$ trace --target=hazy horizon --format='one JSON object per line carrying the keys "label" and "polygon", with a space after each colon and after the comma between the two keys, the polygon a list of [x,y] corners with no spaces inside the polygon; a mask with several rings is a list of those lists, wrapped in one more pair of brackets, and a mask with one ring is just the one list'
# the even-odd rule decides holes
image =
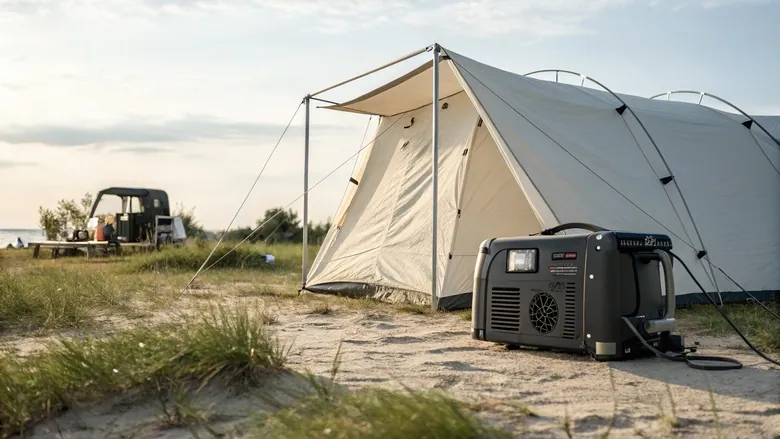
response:
{"label": "hazy horizon", "polygon": [[[38,223],[37,206],[54,207],[58,199],[77,199],[111,185],[165,188],[173,204],[192,208],[205,229],[219,230],[226,227],[304,94],[338,82],[434,42],[488,64],[519,73],[548,68],[576,70],[601,81],[615,91],[645,97],[675,89],[702,90],[721,96],[752,114],[780,114],[780,89],[777,85],[777,43],[780,39],[780,2],[772,0],[659,0],[483,1],[403,0],[392,2],[349,0],[159,1],[0,1],[0,165],[0,228],[35,229]],[[303,114],[301,110],[233,227],[253,225],[266,209],[285,206],[302,193]],[[369,117],[317,109],[318,102],[312,108],[311,174],[312,186],[358,150]],[[310,194],[311,220],[321,222],[335,213],[352,169],[352,160]],[[322,96],[340,102],[363,93],[429,60],[427,54]],[[301,200],[289,207],[301,214]]]}

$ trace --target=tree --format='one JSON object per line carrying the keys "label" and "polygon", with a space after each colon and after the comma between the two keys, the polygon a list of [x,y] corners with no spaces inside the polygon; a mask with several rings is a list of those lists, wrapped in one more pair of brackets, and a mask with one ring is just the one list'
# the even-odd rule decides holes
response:
{"label": "tree", "polygon": [[309,243],[317,245],[321,245],[325,238],[332,225],[329,218],[326,222],[322,223],[314,224],[311,222],[309,223],[308,232],[308,239]]}
{"label": "tree", "polygon": [[69,229],[82,229],[86,228],[90,211],[93,203],[93,196],[88,191],[78,203],[73,200],[67,200],[63,199],[59,200],[55,211],[53,210],[39,206],[39,224],[49,240],[54,240],[61,236],[63,232]]}
{"label": "tree", "polygon": [[[273,208],[265,211],[264,216],[256,221],[256,228],[243,227],[223,232],[225,241],[239,242],[246,240],[251,243],[263,242],[268,243],[301,243],[303,232],[301,222],[296,212],[282,208]],[[318,245],[322,243],[331,226],[330,218],[325,223],[308,223],[308,240],[310,244]]]}
{"label": "tree", "polygon": [[182,204],[177,204],[177,208],[174,213],[174,216],[181,217],[184,228],[187,235],[189,237],[197,239],[206,239],[206,232],[196,219],[194,213],[195,208],[194,207],[187,212]]}
{"label": "tree", "polygon": [[302,242],[302,229],[297,213],[291,210],[284,211],[282,208],[274,208],[266,210],[263,218],[256,220],[257,227],[260,227],[254,236],[255,241],[265,241],[269,243],[282,242]]}

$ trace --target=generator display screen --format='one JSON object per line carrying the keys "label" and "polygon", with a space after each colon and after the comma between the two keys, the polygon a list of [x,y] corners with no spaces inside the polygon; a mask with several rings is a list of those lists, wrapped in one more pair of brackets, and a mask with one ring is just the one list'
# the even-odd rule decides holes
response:
{"label": "generator display screen", "polygon": [[507,264],[507,272],[520,273],[533,273],[537,272],[538,250],[536,249],[516,249],[508,251]]}

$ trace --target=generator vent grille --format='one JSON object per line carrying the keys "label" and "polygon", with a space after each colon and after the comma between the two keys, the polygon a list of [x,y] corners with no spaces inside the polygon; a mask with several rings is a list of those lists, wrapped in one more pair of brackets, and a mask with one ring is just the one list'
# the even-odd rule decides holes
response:
{"label": "generator vent grille", "polygon": [[543,334],[549,334],[557,325],[559,313],[558,306],[553,296],[546,292],[542,292],[536,294],[531,300],[529,306],[529,316],[531,324],[537,331]]}
{"label": "generator vent grille", "polygon": [[567,282],[565,286],[564,303],[564,313],[562,337],[569,339],[574,339],[576,334],[576,284],[573,282]]}
{"label": "generator vent grille", "polygon": [[520,297],[519,288],[495,287],[491,291],[491,304],[490,323],[491,329],[501,331],[518,332],[520,329]]}

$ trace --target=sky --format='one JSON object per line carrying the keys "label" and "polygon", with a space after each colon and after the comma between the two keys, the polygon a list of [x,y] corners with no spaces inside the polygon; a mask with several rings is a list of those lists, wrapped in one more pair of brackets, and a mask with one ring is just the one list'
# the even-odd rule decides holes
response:
{"label": "sky", "polygon": [[[152,187],[167,190],[172,204],[195,209],[196,216],[207,229],[225,229],[247,194],[297,108],[299,109],[233,226],[253,225],[267,208],[287,206],[301,212],[303,185],[303,96],[373,68],[434,42],[487,64],[518,73],[554,68],[579,71],[622,93],[647,96],[676,89],[702,90],[723,97],[751,114],[780,114],[780,59],[775,55],[780,43],[780,0],[739,0],[247,0],[0,0],[0,228],[37,228],[39,206],[53,207],[59,199],[74,199],[110,186]],[[320,222],[335,215],[359,149],[371,140],[376,119],[312,107],[311,120],[310,186],[331,175],[310,192],[310,219]],[[428,60],[424,55],[320,96],[333,101],[345,101],[382,84]]]}

